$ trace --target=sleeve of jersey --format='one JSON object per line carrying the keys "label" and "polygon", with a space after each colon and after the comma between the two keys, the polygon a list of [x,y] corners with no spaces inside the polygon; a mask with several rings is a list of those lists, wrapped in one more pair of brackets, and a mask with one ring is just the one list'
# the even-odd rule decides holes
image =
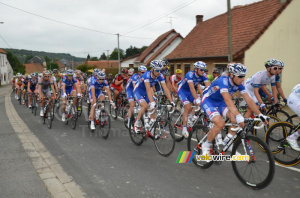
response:
{"label": "sleeve of jersey", "polygon": [[92,78],[90,81],[90,88],[95,88],[95,82]]}
{"label": "sleeve of jersey", "polygon": [[261,83],[261,77],[264,75],[260,74],[262,75],[257,75],[253,76],[254,80],[253,78],[253,82],[252,86],[255,88],[259,88]]}
{"label": "sleeve of jersey", "polygon": [[274,75],[271,82],[271,86],[276,86],[276,82],[275,77]]}
{"label": "sleeve of jersey", "polygon": [[219,82],[220,93],[228,92],[228,78],[222,78],[224,79],[220,79]]}
{"label": "sleeve of jersey", "polygon": [[280,75],[276,75],[276,83],[280,83]]}
{"label": "sleeve of jersey", "polygon": [[143,75],[144,79],[144,82],[150,82],[151,73],[149,72],[147,72],[146,75]]}
{"label": "sleeve of jersey", "polygon": [[185,77],[187,80],[187,82],[193,82],[193,73],[192,72],[188,72]]}
{"label": "sleeve of jersey", "polygon": [[161,83],[165,83],[165,79],[163,75],[164,74],[160,74],[159,78],[158,78]]}
{"label": "sleeve of jersey", "polygon": [[62,80],[62,84],[64,85],[66,80],[65,76]]}
{"label": "sleeve of jersey", "polygon": [[207,82],[208,82],[208,78],[206,73],[204,76],[204,80],[202,81]]}
{"label": "sleeve of jersey", "polygon": [[238,86],[240,87],[238,87],[241,94],[247,93],[246,92],[244,83],[240,85]]}
{"label": "sleeve of jersey", "polygon": [[107,80],[104,80],[104,87],[108,88],[109,86]]}

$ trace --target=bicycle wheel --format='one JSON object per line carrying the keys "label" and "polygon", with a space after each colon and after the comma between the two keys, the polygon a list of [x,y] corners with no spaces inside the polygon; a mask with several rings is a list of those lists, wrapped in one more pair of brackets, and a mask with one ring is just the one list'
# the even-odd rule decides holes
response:
{"label": "bicycle wheel", "polygon": [[[262,129],[257,129],[253,128],[253,135],[258,137],[263,140],[265,136],[266,132],[271,125],[275,123],[280,121],[281,120],[273,115],[268,115],[266,116],[270,117],[269,124],[265,125]],[[257,122],[253,125],[256,126],[257,126],[261,124],[261,122]]]}
{"label": "bicycle wheel", "polygon": [[110,113],[111,117],[115,120],[117,119],[118,110],[119,109],[110,107]]}
{"label": "bicycle wheel", "polygon": [[[136,120],[134,117],[135,116],[132,116],[130,121],[129,130],[129,134],[132,141],[135,145],[140,146],[143,142],[144,141],[143,134],[141,133],[136,133],[134,130],[134,124]],[[140,128],[144,128],[144,123],[142,119],[142,127]]]}
{"label": "bicycle wheel", "polygon": [[[188,150],[191,151],[195,151],[195,154],[192,161],[197,166],[203,169],[206,169],[213,165],[213,161],[208,162],[204,161],[198,161],[197,159],[197,155],[202,155],[202,151],[201,146],[202,148],[202,143],[200,144],[198,144],[204,137],[206,133],[204,133],[206,127],[202,126],[196,126],[198,127],[193,127],[188,138],[187,145]],[[204,140],[203,143],[205,142]]]}
{"label": "bicycle wheel", "polygon": [[101,108],[99,119],[99,123],[100,135],[101,135],[103,139],[107,139],[109,135],[111,127],[111,122],[110,117],[106,109],[104,107],[102,110]]}
{"label": "bicycle wheel", "polygon": [[52,119],[51,112],[52,108],[49,106],[48,105],[45,115],[46,115],[47,125],[49,129],[51,129],[52,123]]}
{"label": "bicycle wheel", "polygon": [[122,113],[123,117],[123,121],[126,128],[128,129],[128,115],[129,105],[127,104],[124,108]]}
{"label": "bicycle wheel", "polygon": [[51,112],[51,116],[52,122],[54,120],[54,116],[55,108],[56,104],[54,103],[52,103]]}
{"label": "bicycle wheel", "polygon": [[168,120],[159,120],[161,121],[156,121],[153,126],[154,130],[154,143],[157,150],[161,155],[166,157],[170,155],[171,155],[174,150],[175,146],[175,140],[173,128]]}
{"label": "bicycle wheel", "polygon": [[275,116],[281,120],[279,121],[286,121],[290,120],[290,115],[286,112],[282,110],[277,110],[274,115]]}
{"label": "bicycle wheel", "polygon": [[77,111],[78,116],[81,116],[82,112],[82,100],[84,99],[80,99],[80,103],[78,104]]}
{"label": "bicycle wheel", "polygon": [[[234,172],[242,184],[249,188],[259,190],[257,189],[262,189],[268,186],[271,182],[273,178],[275,170],[275,165],[274,158],[267,144],[257,137],[255,136],[249,135],[242,139],[238,137],[233,146],[232,153],[232,157],[237,151],[243,155],[246,155],[250,158],[246,161],[232,161],[232,165]],[[241,158],[243,157],[237,154],[237,158]],[[264,151],[261,150],[260,146],[263,146]]]}
{"label": "bicycle wheel", "polygon": [[28,96],[26,92],[25,97],[25,104],[28,109]]}
{"label": "bicycle wheel", "polygon": [[293,124],[296,126],[300,123],[300,117],[298,115],[294,114],[295,115],[290,116],[289,120],[285,121]]}
{"label": "bicycle wheel", "polygon": [[[287,166],[293,166],[297,165],[300,161],[300,152],[293,150],[290,146],[286,139],[291,133],[295,131],[295,125],[292,124],[287,122],[279,122],[274,124],[269,128],[269,129],[266,134],[265,139],[266,144],[268,145],[274,156],[275,161],[280,164]],[[300,141],[298,137],[298,145]]]}
{"label": "bicycle wheel", "polygon": [[19,105],[23,104],[20,102],[22,101],[21,96],[22,94],[20,89],[19,92],[19,97],[18,95]]}
{"label": "bicycle wheel", "polygon": [[72,107],[71,112],[71,120],[70,121],[72,129],[74,129],[75,131],[77,119],[77,111],[76,113],[75,108],[72,104],[72,106],[71,109]]}
{"label": "bicycle wheel", "polygon": [[180,141],[184,140],[184,136],[182,134],[182,128],[181,130],[182,124],[181,125],[182,121],[181,113],[180,111],[176,109],[173,113],[170,118],[170,122],[173,127],[175,140],[177,142],[182,142]]}

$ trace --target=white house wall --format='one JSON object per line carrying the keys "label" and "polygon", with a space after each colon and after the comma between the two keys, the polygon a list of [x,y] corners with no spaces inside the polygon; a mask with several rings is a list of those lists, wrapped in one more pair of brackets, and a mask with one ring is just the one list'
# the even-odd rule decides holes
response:
{"label": "white house wall", "polygon": [[134,64],[134,61],[139,57],[134,57],[134,58],[126,60],[121,62],[121,67],[123,67],[128,68],[129,66],[129,64]]}
{"label": "white house wall", "polygon": [[244,62],[248,70],[247,74],[247,78],[254,74],[258,71],[265,69],[264,64],[265,61],[271,58],[275,58],[281,60],[285,63],[285,67],[282,73],[282,86],[284,93],[286,97],[291,93],[292,89],[296,84],[300,83],[299,77],[300,71],[299,61],[300,51],[300,17],[299,12],[300,4],[300,0],[293,0],[265,32],[255,43],[250,49],[245,52],[245,57]]}
{"label": "white house wall", "polygon": [[168,35],[166,39],[165,39],[160,43],[159,44],[153,51],[152,53],[151,53],[147,56],[146,57],[143,62],[147,62],[148,59],[158,50],[172,37],[177,33],[170,33],[172,34]]}
{"label": "white house wall", "polygon": [[2,77],[1,79],[1,83],[2,85],[7,84],[9,84],[13,76],[13,71],[11,66],[7,59],[7,58],[6,54],[4,54],[0,53],[0,76]]}
{"label": "white house wall", "polygon": [[177,37],[174,41],[173,39],[173,43],[172,41],[169,46],[168,46],[156,57],[154,58],[157,59],[161,60],[163,59],[173,51],[180,43],[183,39],[181,37]]}

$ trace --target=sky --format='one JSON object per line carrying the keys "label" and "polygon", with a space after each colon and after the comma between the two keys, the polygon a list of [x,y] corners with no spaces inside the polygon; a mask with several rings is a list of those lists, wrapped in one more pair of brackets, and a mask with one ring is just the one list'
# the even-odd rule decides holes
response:
{"label": "sky", "polygon": [[[226,12],[227,10],[227,0],[105,0],[86,0],[84,1],[74,0],[0,0],[0,22],[4,22],[0,27],[0,48],[7,48],[22,49],[60,53],[67,53],[79,57],[95,56],[99,58],[103,52],[111,51],[118,46],[117,34],[120,34],[119,40],[120,48],[124,50],[132,46],[140,47],[145,46],[149,46],[157,37],[173,28],[184,37],[192,30],[196,23],[195,15],[204,15],[204,21]],[[231,0],[231,7],[249,4],[261,0]],[[170,20],[172,20],[172,27],[170,21]]]}

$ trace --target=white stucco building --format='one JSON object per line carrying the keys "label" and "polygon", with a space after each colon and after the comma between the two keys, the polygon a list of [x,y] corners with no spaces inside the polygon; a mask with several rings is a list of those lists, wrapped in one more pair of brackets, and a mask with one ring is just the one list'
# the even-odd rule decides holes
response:
{"label": "white stucco building", "polygon": [[0,73],[1,85],[9,84],[13,76],[13,70],[7,58],[7,54],[4,50],[0,49]]}

